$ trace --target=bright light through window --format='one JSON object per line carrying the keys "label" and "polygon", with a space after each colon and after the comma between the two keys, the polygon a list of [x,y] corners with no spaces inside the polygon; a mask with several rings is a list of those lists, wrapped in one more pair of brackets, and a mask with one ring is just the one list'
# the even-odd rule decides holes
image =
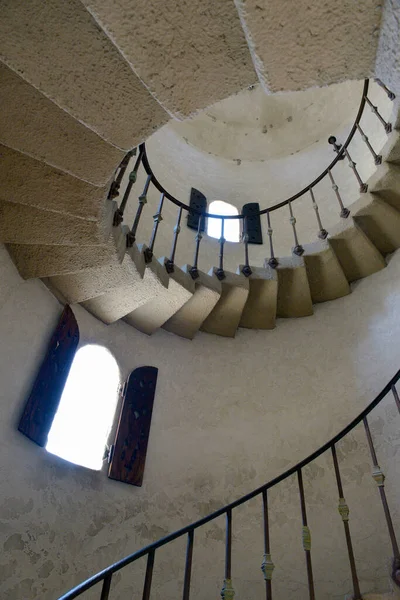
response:
{"label": "bright light through window", "polygon": [[[240,226],[239,219],[225,219],[224,233],[224,237],[227,241],[234,242],[239,242],[240,236]],[[238,211],[236,207],[225,202],[217,200],[210,203],[208,210],[208,213],[226,215],[237,215]],[[219,239],[221,236],[221,219],[208,218],[207,229],[208,236]]]}
{"label": "bright light through window", "polygon": [[117,401],[117,390],[120,378],[118,365],[113,357],[103,346],[89,345],[82,348],[76,353],[61,399],[59,407],[50,430],[46,447],[48,451],[74,463],[96,470],[101,470],[105,446],[113,420]]}

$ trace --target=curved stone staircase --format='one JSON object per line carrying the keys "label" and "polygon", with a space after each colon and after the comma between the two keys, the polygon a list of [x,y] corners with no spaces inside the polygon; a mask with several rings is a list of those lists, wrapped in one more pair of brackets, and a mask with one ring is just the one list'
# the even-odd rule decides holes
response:
{"label": "curved stone staircase", "polygon": [[[392,132],[382,154],[385,161],[368,183],[370,192],[351,206],[351,217],[342,220],[326,240],[306,245],[304,255],[279,258],[278,268],[255,266],[250,277],[228,272],[222,283],[216,276],[216,268],[194,281],[189,274],[190,264],[168,275],[164,257],[145,264],[145,245],[126,248],[127,226],[112,226],[116,203],[107,199],[112,176],[125,154],[174,115],[180,119],[256,81],[258,76],[263,82],[272,80],[265,63],[256,58],[263,55],[262,29],[255,19],[258,5],[238,3],[239,14],[233,3],[191,3],[178,6],[174,3],[139,2],[134,12],[129,1],[79,0],[34,0],[27,5],[23,0],[4,1],[0,29],[0,104],[0,168],[3,181],[0,203],[0,235],[23,278],[42,278],[65,302],[78,303],[107,324],[122,319],[148,335],[161,327],[189,339],[199,330],[233,337],[238,327],[267,329],[275,327],[276,317],[298,317],[312,315],[312,304],[334,299],[350,293],[350,283],[385,267],[384,255],[400,247],[400,148],[398,132]],[[369,34],[356,23],[341,28],[352,45],[362,35],[364,52],[358,52],[353,65],[339,73],[338,61],[328,80],[319,81],[304,73],[301,82],[283,82],[277,77],[270,89],[299,89],[311,84],[326,83],[354,76],[371,67],[370,46],[364,44]],[[371,5],[371,15],[362,13],[369,33],[376,30],[377,16]],[[314,39],[314,50],[327,44],[325,34]],[[133,20],[138,30],[131,36]]]}

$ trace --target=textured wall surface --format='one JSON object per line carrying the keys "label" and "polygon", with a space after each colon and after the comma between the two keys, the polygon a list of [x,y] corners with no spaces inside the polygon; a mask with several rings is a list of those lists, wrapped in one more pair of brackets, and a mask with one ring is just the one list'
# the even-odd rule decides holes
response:
{"label": "textured wall surface", "polygon": [[384,7],[382,15],[381,28],[375,67],[375,75],[381,79],[388,87],[398,94],[400,93],[400,4],[398,0],[385,0]]}
{"label": "textured wall surface", "polygon": [[[239,331],[236,339],[225,339],[200,333],[192,343],[161,330],[150,339],[121,322],[106,328],[78,306],[75,310],[81,328],[81,343],[103,343],[117,359],[123,376],[139,365],[150,364],[160,368],[143,488],[135,488],[107,480],[104,472],[94,472],[69,464],[36,446],[16,431],[16,424],[48,339],[61,308],[39,281],[22,282],[3,248],[0,264],[0,397],[1,449],[0,548],[0,595],[3,600],[50,600],[109,563],[206,514],[283,471],[323,443],[354,417],[375,395],[400,366],[399,343],[400,255],[395,255],[386,269],[354,286],[352,295],[318,307],[311,318],[282,321],[276,331]],[[387,591],[387,571],[390,548],[377,491],[370,475],[370,460],[363,431],[360,427],[337,447],[345,491],[350,510],[355,553],[363,591]],[[342,527],[336,508],[337,496],[330,456],[323,456],[304,470],[304,482],[309,521],[313,540],[313,560],[317,597],[335,600],[352,591]],[[276,569],[274,573],[274,596],[279,600],[308,598],[297,485],[292,477],[270,492],[271,546]],[[262,556],[261,502],[256,499],[233,514],[233,578],[238,597],[248,600],[262,596],[264,585],[260,568]],[[386,400],[370,419],[380,463],[387,476],[387,492],[396,526],[400,525],[399,454],[399,416],[391,399]],[[195,536],[192,594],[199,599],[217,597],[223,580],[224,521],[220,518]],[[181,592],[184,563],[184,539],[156,553],[153,597],[176,598]],[[145,564],[141,561],[115,578],[114,600],[140,596]],[[98,589],[84,598],[99,598]]]}

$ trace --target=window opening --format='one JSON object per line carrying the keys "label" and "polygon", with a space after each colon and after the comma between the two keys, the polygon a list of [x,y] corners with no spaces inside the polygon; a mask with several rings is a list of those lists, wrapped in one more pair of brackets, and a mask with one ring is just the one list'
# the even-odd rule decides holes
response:
{"label": "window opening", "polygon": [[[240,242],[240,224],[239,219],[226,219],[224,229],[224,237],[227,241],[234,242]],[[238,215],[239,213],[236,207],[223,201],[217,200],[210,203],[208,211],[210,213],[225,215]],[[221,219],[212,218],[208,218],[207,227],[207,234],[211,237],[219,239],[221,236]]]}

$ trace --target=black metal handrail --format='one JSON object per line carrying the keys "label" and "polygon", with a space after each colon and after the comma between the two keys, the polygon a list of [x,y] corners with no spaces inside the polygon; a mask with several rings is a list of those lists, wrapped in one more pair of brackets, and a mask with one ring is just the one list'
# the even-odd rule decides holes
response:
{"label": "black metal handrail", "polygon": [[[323,179],[344,155],[358,128],[358,125],[361,119],[367,99],[367,95],[369,87],[369,80],[365,78],[364,82],[362,96],[357,114],[354,123],[346,140],[341,147],[333,161],[329,165],[320,175],[304,188],[289,198],[268,208],[259,211],[259,216],[272,212],[294,201],[308,192]],[[147,175],[151,176],[151,182],[166,198],[179,207],[193,214],[200,214],[204,217],[210,218],[229,219],[243,219],[243,214],[233,215],[221,215],[205,212],[201,212],[178,200],[163,187],[157,179],[150,165],[146,149],[145,143],[140,144],[140,151],[142,154],[142,163]],[[253,216],[257,216],[256,212]]]}
{"label": "black metal handrail", "polygon": [[[334,460],[334,465],[339,488],[339,511],[342,516],[345,527],[347,542],[349,537],[348,524],[348,508],[344,501],[343,492],[336,456],[335,445],[361,422],[367,423],[367,417],[389,393],[393,393],[395,402],[400,413],[400,400],[395,386],[400,378],[400,369],[370,404],[340,432],[309,456],[270,481],[238,499],[224,506],[199,520],[168,535],[133,553],[96,574],[63,595],[57,600],[73,600],[98,583],[103,582],[103,588],[101,600],[107,600],[111,582],[112,575],[133,562],[145,556],[154,562],[154,554],[157,549],[185,535],[191,536],[196,529],[223,515],[227,515],[229,525],[231,518],[232,510],[258,496],[262,495],[265,507],[267,491],[292,475],[297,474],[299,479],[301,492],[302,488],[301,470],[307,465],[324,453],[331,450]],[[391,539],[394,538],[393,549],[394,554],[393,563],[393,573],[397,573],[400,568],[400,557],[398,553],[398,548],[389,513],[389,520],[387,514],[388,508],[385,495],[384,501],[385,514]],[[375,470],[373,476],[377,482],[382,496],[384,476],[382,472]],[[367,439],[370,445],[375,467],[376,467],[372,443],[368,426],[366,426]],[[352,566],[353,583],[356,579],[355,566]],[[307,539],[305,539],[304,548],[308,553]],[[400,586],[400,582],[392,574],[395,583]],[[375,478],[381,475],[383,478],[381,483]],[[362,598],[355,591],[355,598]],[[305,499],[301,495],[302,507]],[[307,523],[302,527],[307,529]],[[226,539],[229,543],[229,534]],[[192,555],[189,551],[190,561]]]}

